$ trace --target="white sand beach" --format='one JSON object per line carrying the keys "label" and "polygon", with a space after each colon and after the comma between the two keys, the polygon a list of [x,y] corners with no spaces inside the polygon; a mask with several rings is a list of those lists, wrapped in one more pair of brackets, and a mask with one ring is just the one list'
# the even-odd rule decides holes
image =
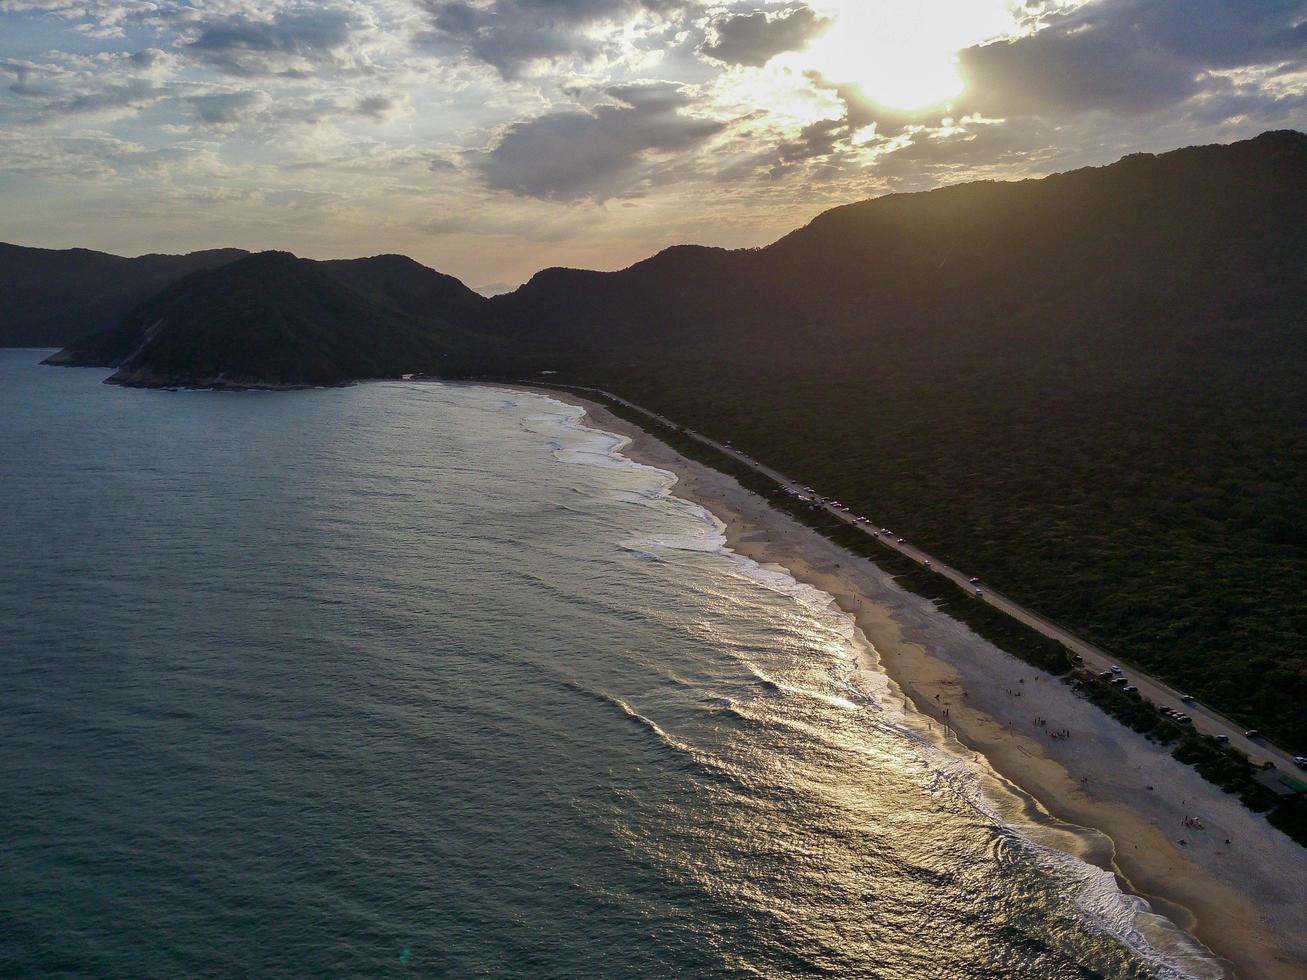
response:
{"label": "white sand beach", "polygon": [[[631,437],[625,456],[676,473],[674,493],[703,504],[726,524],[729,547],[761,563],[782,566],[797,578],[829,593],[856,621],[878,656],[882,667],[922,712],[948,724],[957,750],[981,752],[997,772],[1035,799],[1054,818],[1101,832],[1100,844],[1082,856],[1115,870],[1129,887],[1196,936],[1243,977],[1296,978],[1307,975],[1307,851],[1153,743],[1076,696],[1072,688],[1001,651],[934,608],[929,601],[899,589],[885,572],[788,517],[728,476],[691,460],[599,405],[567,393],[562,400],[584,405],[593,425]],[[1050,731],[1069,730],[1068,738],[1051,738]]]}

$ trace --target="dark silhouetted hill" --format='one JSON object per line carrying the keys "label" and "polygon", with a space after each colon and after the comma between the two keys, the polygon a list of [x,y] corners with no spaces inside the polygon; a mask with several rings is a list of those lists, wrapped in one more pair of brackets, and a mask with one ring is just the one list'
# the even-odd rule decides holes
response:
{"label": "dark silhouetted hill", "polygon": [[49,250],[0,243],[0,346],[54,347],[66,345],[85,335],[114,327],[132,308],[190,272],[222,265],[248,254],[240,249],[215,249],[180,255],[150,254],[131,259],[86,249]]}
{"label": "dark silhouetted hill", "polygon": [[485,370],[492,344],[446,321],[437,309],[428,309],[421,319],[355,289],[325,266],[282,252],[261,252],[214,270],[192,274],[132,311],[115,329],[89,337],[51,358],[50,363],[117,367],[111,381],[139,385],[330,385],[358,378],[397,377],[405,373]]}
{"label": "dark silhouetted hill", "polygon": [[420,318],[433,317],[443,322],[474,329],[484,317],[488,301],[455,278],[426,267],[405,256],[390,254],[372,257],[346,260],[329,260],[318,263],[326,270],[362,294],[408,315]]}

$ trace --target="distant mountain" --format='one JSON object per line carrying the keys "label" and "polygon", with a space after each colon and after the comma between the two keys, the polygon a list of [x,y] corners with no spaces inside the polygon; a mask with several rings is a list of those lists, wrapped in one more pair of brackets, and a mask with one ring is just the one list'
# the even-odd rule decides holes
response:
{"label": "distant mountain", "polygon": [[189,273],[226,264],[248,253],[238,249],[216,249],[180,255],[153,254],[131,259],[85,249],[50,250],[0,243],[0,346],[52,347],[65,345],[85,335],[114,327],[133,307]]}
{"label": "distant mountain", "polygon": [[[383,286],[394,285],[380,270],[385,264],[361,259],[362,268],[342,270],[341,263],[316,263],[280,251],[253,254],[217,269],[192,274],[137,307],[112,330],[93,335],[50,358],[48,364],[116,366],[113,382],[135,385],[328,385],[362,377],[391,377],[418,372],[473,372],[502,368],[492,359],[493,344],[462,329],[445,316],[437,289],[397,291],[392,305],[382,301]],[[349,283],[381,283],[365,293]],[[402,310],[404,304],[423,310],[421,318]],[[450,297],[458,298],[458,291],[439,281]],[[430,287],[433,281],[419,273],[415,278]]]}

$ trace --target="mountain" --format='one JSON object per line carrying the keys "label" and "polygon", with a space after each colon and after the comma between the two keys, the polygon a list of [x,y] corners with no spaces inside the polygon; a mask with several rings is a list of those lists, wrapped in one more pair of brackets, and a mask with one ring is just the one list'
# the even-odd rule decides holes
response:
{"label": "mountain", "polygon": [[1281,131],[1229,146],[1196,147],[1156,156],[1137,154],[1112,165],[1027,181],[970,183],[917,194],[892,195],[832,210],[765,249],[735,252],[689,247],[674,248],[621,272],[607,274],[557,269],[544,271],[515,293],[492,300],[497,328],[508,335],[547,336],[551,349],[577,350],[574,363],[590,371],[611,369],[611,353],[649,347],[664,357],[743,356],[754,362],[789,364],[833,355],[873,358],[889,344],[895,357],[953,355],[961,344],[968,352],[1029,351],[1029,345],[1096,352],[1110,342],[1146,352],[1177,323],[1206,324],[1205,343],[1233,318],[1276,309],[1298,309],[1307,290],[1300,263],[1307,248],[1307,136]]}
{"label": "mountain", "polygon": [[171,384],[221,377],[243,381],[313,383],[423,371],[449,376],[529,376],[548,368],[552,381],[603,387],[738,447],[905,534],[927,550],[1253,726],[1307,746],[1307,330],[1307,135],[1275,131],[1232,145],[1193,147],[1030,181],[973,183],[837,207],[762,250],[675,247],[617,273],[546,269],[514,293],[485,300],[451,279],[397,256],[316,264],[284,255],[258,256],[188,278],[134,310],[118,329],[60,355],[65,361],[121,364],[117,380]]}
{"label": "mountain", "polygon": [[[336,267],[278,252],[262,252],[212,270],[192,274],[137,307],[112,330],[91,336],[47,360],[53,364],[114,366],[117,370],[110,380],[124,384],[162,386],[182,384],[290,386],[332,384],[363,377],[393,377],[416,372],[478,372],[491,362],[493,345],[448,321],[437,307],[425,307],[420,318],[397,308],[414,294],[405,292],[392,306],[351,286]],[[347,278],[366,282],[366,271]]]}
{"label": "mountain", "polygon": [[131,259],[85,249],[50,250],[0,243],[0,346],[60,347],[88,334],[114,327],[133,307],[191,272],[220,266],[248,254],[238,249],[215,249],[180,255],[150,254]]}

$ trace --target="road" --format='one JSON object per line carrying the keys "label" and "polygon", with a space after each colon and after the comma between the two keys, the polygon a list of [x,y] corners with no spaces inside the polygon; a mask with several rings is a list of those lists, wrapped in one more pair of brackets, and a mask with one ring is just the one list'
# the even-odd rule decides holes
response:
{"label": "road", "polygon": [[[1119,665],[1143,697],[1157,705],[1170,707],[1188,714],[1199,732],[1215,736],[1227,736],[1231,745],[1245,753],[1256,767],[1271,761],[1279,771],[1307,780],[1307,774],[1295,764],[1292,754],[1262,739],[1247,738],[1241,725],[1197,702],[1183,703],[1181,693],[1162,682],[1130,666],[1126,661],[1086,641],[1059,625],[980,583],[981,600],[1040,633],[1061,643],[1074,653],[1080,655],[1089,669],[1099,672]],[[789,491],[810,497],[805,486],[726,443],[719,442],[605,390],[574,385],[549,385],[556,388],[601,395],[642,415],[679,430],[685,435],[734,459]],[[970,575],[949,565],[894,535],[880,534],[881,524],[859,523],[856,515],[838,508],[824,497],[820,506],[832,516],[877,539],[880,543],[945,576],[969,591],[977,590]]]}

